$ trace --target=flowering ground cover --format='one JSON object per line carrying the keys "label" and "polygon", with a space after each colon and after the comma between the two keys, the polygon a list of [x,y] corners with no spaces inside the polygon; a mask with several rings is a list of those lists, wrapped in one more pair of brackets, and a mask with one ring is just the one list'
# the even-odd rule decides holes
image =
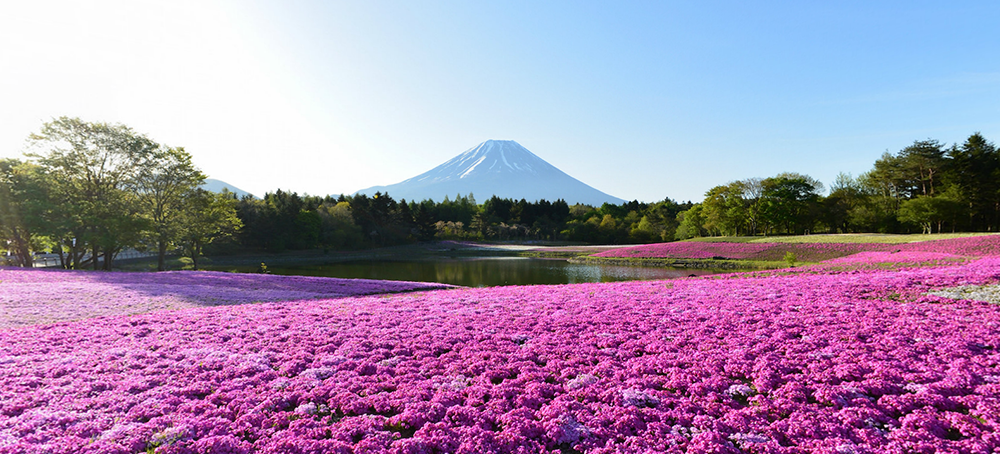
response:
{"label": "flowering ground cover", "polygon": [[1000,255],[1000,235],[983,235],[898,244],[888,243],[825,242],[809,243],[789,243],[775,242],[759,243],[737,242],[705,242],[691,241],[651,244],[617,249],[596,254],[595,257],[625,258],[651,258],[706,259],[720,258],[741,260],[780,261],[788,251],[793,253],[799,261],[810,262],[819,262],[847,256],[863,252],[925,252],[949,254],[960,256],[976,257]]}
{"label": "flowering ground cover", "polygon": [[905,251],[916,251],[944,253],[971,257],[994,256],[1000,256],[1000,235],[984,235],[982,236],[977,236],[910,243],[897,245],[896,250]]}
{"label": "flowering ground cover", "polygon": [[806,268],[813,270],[817,269],[836,270],[848,270],[864,268],[899,269],[920,266],[942,266],[955,265],[967,261],[968,257],[953,254],[937,252],[923,252],[919,251],[907,252],[898,251],[884,252],[866,251],[825,261],[819,264],[812,265]]}
{"label": "flowering ground cover", "polygon": [[279,301],[326,298],[449,287],[445,285],[422,283],[367,280],[204,272],[120,273],[31,269],[0,267],[0,329],[109,315],[143,313],[158,310],[247,303],[265,301]]}
{"label": "flowering ground cover", "polygon": [[784,236],[748,237],[702,237],[693,239],[689,241],[723,242],[777,243],[874,243],[897,244],[979,236],[998,235],[995,233],[969,232],[961,233],[909,234],[850,233],[846,234],[819,234]]}
{"label": "flowering ground cover", "polygon": [[623,258],[719,259],[769,261],[781,261],[787,252],[793,252],[800,261],[816,262],[853,254],[864,251],[886,249],[888,245],[864,243],[739,243],[717,242],[673,242],[644,245],[624,248],[594,254],[595,257]]}
{"label": "flowering ground cover", "polygon": [[189,309],[0,330],[0,453],[574,453],[990,453],[1000,449],[1000,311],[995,304],[925,295],[934,289],[1000,283],[1000,258],[985,258],[945,267],[758,275],[729,275],[668,281],[470,289]]}

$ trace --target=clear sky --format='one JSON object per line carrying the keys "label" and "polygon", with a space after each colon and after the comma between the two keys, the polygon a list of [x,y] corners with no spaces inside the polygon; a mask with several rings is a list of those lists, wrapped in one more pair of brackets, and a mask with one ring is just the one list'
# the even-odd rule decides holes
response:
{"label": "clear sky", "polygon": [[884,151],[895,152],[917,140],[933,138],[951,145],[978,131],[1000,142],[1000,2],[880,1],[835,2],[421,1],[123,1],[5,1],[0,16],[0,157],[20,157],[28,135],[55,116],[126,124],[164,144],[185,147],[205,173],[258,195],[278,188],[316,195],[348,193],[371,186],[395,183],[423,172],[488,139],[513,139],[563,171],[611,195],[630,200],[701,200],[706,189],[735,180],[790,171],[808,174],[829,185],[839,172],[863,174]]}

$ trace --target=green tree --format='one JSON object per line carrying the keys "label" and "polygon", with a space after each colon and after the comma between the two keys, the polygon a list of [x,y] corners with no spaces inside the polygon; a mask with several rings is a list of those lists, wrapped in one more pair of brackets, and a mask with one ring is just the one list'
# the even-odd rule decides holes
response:
{"label": "green tree", "polygon": [[157,251],[157,269],[161,271],[165,270],[165,258],[168,248],[182,238],[185,227],[182,223],[185,207],[193,202],[188,200],[199,186],[204,183],[205,177],[193,164],[191,156],[183,148],[159,147],[148,157],[152,162],[140,166],[141,170],[136,183],[143,216],[147,219]]}
{"label": "green tree", "polygon": [[979,133],[974,133],[960,146],[952,147],[948,154],[950,159],[947,175],[949,182],[958,188],[961,199],[967,203],[969,228],[973,230],[983,230],[996,231],[1000,225],[1000,165],[1000,154],[994,144],[988,141]]}
{"label": "green tree", "polygon": [[649,215],[644,215],[637,224],[633,226],[629,234],[629,238],[632,242],[641,243],[647,243],[659,241],[659,230],[649,219]]}
{"label": "green tree", "polygon": [[819,195],[822,185],[810,177],[793,173],[784,173],[762,181],[762,198],[764,202],[762,212],[770,225],[783,226],[786,233],[802,233],[811,229],[814,222],[813,214],[818,213]]}
{"label": "green tree", "polygon": [[186,199],[186,203],[181,220],[183,226],[181,238],[181,242],[187,256],[191,258],[194,269],[198,270],[198,260],[202,253],[203,247],[219,239],[234,235],[243,225],[236,211],[237,200],[233,194],[226,191],[219,193],[210,192],[202,189],[196,189]]}
{"label": "green tree", "polygon": [[899,224],[896,214],[902,201],[893,183],[881,178],[877,172],[869,171],[859,176],[856,181],[859,197],[848,213],[848,222],[862,231],[889,233],[899,231]]}
{"label": "green tree", "polygon": [[900,162],[900,168],[905,184],[913,195],[935,196],[935,187],[941,184],[941,175],[946,164],[944,145],[935,140],[928,139],[923,141],[917,141],[900,151],[898,158]]}
{"label": "green tree", "polygon": [[141,209],[137,194],[137,188],[141,175],[147,172],[146,166],[156,162],[152,157],[158,147],[152,140],[124,125],[101,123],[89,123],[76,118],[61,117],[43,125],[40,132],[29,137],[37,152],[28,155],[36,160],[50,177],[52,196],[58,205],[69,235],[90,248],[93,267],[98,269],[98,258],[103,257],[103,269],[110,269],[115,256],[122,248],[137,245],[148,225],[140,215]]}
{"label": "green tree", "polygon": [[705,236],[707,232],[704,227],[705,221],[702,211],[702,204],[696,204],[687,210],[677,214],[678,224],[674,239],[681,240]]}
{"label": "green tree", "polygon": [[321,219],[322,235],[321,243],[325,250],[330,249],[340,250],[357,248],[363,241],[360,227],[355,224],[349,202],[343,201],[333,205],[325,204],[319,207],[317,211]]}
{"label": "green tree", "polygon": [[45,218],[50,206],[47,200],[47,184],[44,180],[44,175],[39,167],[29,163],[14,159],[1,159],[0,164],[0,246],[4,246],[12,252],[17,264],[24,267],[31,267],[33,262],[32,251],[38,247],[37,241],[39,237],[45,235],[47,223]]}
{"label": "green tree", "polygon": [[946,220],[953,217],[960,207],[959,203],[947,197],[940,197],[921,196],[903,202],[898,212],[898,217],[901,222],[907,222],[920,225],[924,234],[928,234],[933,233],[933,226],[936,224],[940,233],[942,223]]}
{"label": "green tree", "polygon": [[739,181],[714,187],[708,191],[702,205],[702,215],[704,219],[704,228],[713,235],[721,235],[728,236],[739,235],[743,230],[747,217],[747,211],[744,197],[744,185]]}
{"label": "green tree", "polygon": [[610,214],[606,214],[601,220],[597,230],[601,233],[603,243],[611,243],[613,244],[618,243],[616,236],[618,224],[614,217]]}

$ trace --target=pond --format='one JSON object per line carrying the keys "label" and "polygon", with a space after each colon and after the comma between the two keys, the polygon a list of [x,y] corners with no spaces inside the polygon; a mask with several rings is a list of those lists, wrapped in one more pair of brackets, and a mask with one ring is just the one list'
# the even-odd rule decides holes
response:
{"label": "pond", "polygon": [[[342,262],[322,265],[279,267],[268,266],[268,271],[273,274],[411,281],[435,282],[472,287],[516,285],[556,284],[667,279],[696,275],[715,274],[733,271],[727,270],[685,269],[660,267],[615,266],[570,263],[564,259],[529,258],[525,257],[467,257],[463,258],[443,258],[419,260],[373,260]],[[257,268],[238,268],[242,272],[254,272]],[[220,270],[233,271],[232,267],[219,267]]]}

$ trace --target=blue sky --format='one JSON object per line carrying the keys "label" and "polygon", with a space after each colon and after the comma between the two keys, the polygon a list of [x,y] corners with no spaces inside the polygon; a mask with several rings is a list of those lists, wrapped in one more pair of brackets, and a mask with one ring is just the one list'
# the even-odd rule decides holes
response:
{"label": "blue sky", "polygon": [[979,130],[990,140],[1000,140],[1000,40],[995,23],[1000,7],[996,2],[682,2],[257,1],[199,2],[102,1],[83,4],[42,1],[10,5],[0,22],[0,156],[20,157],[26,136],[49,118],[64,115],[126,124],[162,143],[185,147],[209,175],[260,195],[279,188],[317,195],[348,193],[370,186],[395,183],[425,171],[487,139],[513,139],[576,178],[617,197],[651,202],[668,198],[699,201],[707,189],[729,181],[790,171],[808,174],[829,185],[840,171],[860,175],[885,151],[895,152],[916,140],[931,138],[952,144]]}

